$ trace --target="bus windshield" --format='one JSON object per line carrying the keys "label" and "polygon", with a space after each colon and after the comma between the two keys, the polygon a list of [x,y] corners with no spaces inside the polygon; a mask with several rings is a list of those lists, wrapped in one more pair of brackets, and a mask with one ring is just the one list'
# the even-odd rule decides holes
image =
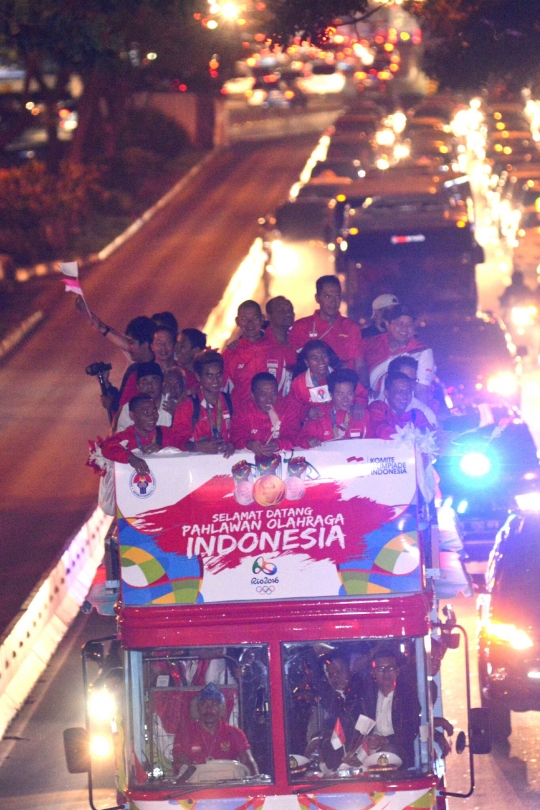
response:
{"label": "bus windshield", "polygon": [[394,771],[403,777],[426,775],[430,772],[427,684],[423,638],[413,639],[364,639],[356,641],[321,641],[317,643],[283,643],[283,659],[287,746],[290,781],[294,783],[338,778],[369,779],[381,778],[381,772]]}
{"label": "bus windshield", "polygon": [[274,778],[270,737],[268,653],[266,645],[244,645],[231,647],[196,647],[128,652],[128,674],[131,711],[131,735],[135,766],[130,774],[132,783],[166,789],[184,784],[213,784],[227,782],[269,783]]}

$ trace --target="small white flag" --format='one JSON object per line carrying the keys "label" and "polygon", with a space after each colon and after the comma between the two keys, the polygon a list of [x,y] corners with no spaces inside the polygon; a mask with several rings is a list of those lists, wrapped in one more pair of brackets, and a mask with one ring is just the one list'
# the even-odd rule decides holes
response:
{"label": "small white flag", "polygon": [[78,278],[78,264],[75,260],[70,262],[64,262],[60,263],[60,270],[62,274],[74,278]]}
{"label": "small white flag", "polygon": [[360,714],[357,721],[355,725],[355,729],[359,731],[364,736],[368,735],[376,725],[376,721],[362,714]]}

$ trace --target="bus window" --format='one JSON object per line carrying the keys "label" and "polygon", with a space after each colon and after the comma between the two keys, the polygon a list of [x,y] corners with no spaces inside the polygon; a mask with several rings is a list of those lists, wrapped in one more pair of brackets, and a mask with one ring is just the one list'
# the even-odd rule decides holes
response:
{"label": "bus window", "polygon": [[423,639],[401,639],[366,639],[355,641],[322,641],[318,643],[287,643],[282,645],[286,715],[286,730],[290,782],[295,783],[334,777],[361,779],[380,778],[381,771],[393,770],[409,776],[430,774],[432,759],[429,746],[429,708]]}
{"label": "bus window", "polygon": [[241,645],[230,647],[197,647],[136,651],[128,653],[128,675],[132,756],[130,775],[130,785],[170,789],[171,785],[232,782],[269,783],[273,778],[273,771],[269,707],[268,654],[266,645]]}

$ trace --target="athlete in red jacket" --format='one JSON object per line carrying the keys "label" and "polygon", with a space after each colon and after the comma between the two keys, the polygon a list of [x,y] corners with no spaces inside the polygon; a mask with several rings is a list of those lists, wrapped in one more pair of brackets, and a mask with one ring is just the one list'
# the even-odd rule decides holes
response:
{"label": "athlete in red jacket", "polygon": [[242,336],[232,346],[225,349],[223,355],[225,366],[224,380],[226,389],[230,391],[235,408],[243,407],[250,396],[250,388],[253,377],[260,372],[271,372],[277,381],[279,394],[285,396],[288,392],[290,381],[290,373],[287,368],[289,353],[286,347],[264,335],[262,331],[263,317],[260,307],[255,301],[245,301],[239,306],[236,321],[242,332]]}
{"label": "athlete in red jacket", "polygon": [[231,437],[236,449],[247,448],[257,455],[271,456],[280,451],[294,449],[299,429],[299,413],[293,401],[278,397],[277,383],[273,375],[267,372],[261,372],[254,377],[252,383],[252,396],[239,412],[235,409],[232,420]]}
{"label": "athlete in red jacket", "polygon": [[406,374],[399,372],[387,375],[385,382],[385,400],[375,400],[368,406],[373,434],[375,438],[390,439],[397,431],[397,427],[402,428],[409,423],[422,430],[432,429],[423,412],[415,408],[407,410],[412,398],[415,384]]}
{"label": "athlete in red jacket", "polygon": [[149,394],[139,394],[130,401],[129,414],[134,423],[125,430],[108,437],[102,445],[102,455],[109,460],[130,464],[140,474],[148,474],[150,471],[145,460],[133,454],[134,449],[139,449],[146,454],[156,452],[163,447],[180,447],[178,436],[172,428],[163,427],[157,427],[158,411],[155,402]]}
{"label": "athlete in red jacket", "polygon": [[358,411],[358,403],[353,410],[355,399],[355,391],[358,381],[356,373],[348,369],[339,369],[328,376],[328,388],[332,399],[318,407],[322,415],[314,419],[307,419],[298,438],[298,445],[304,448],[315,447],[325,442],[343,438],[369,438],[371,434],[369,415],[366,411],[359,418],[354,411]]}
{"label": "athlete in red jacket", "polygon": [[349,368],[356,371],[362,384],[367,387],[368,381],[368,373],[364,358],[364,347],[360,327],[353,321],[342,316],[339,311],[341,300],[341,286],[339,280],[334,276],[327,275],[319,278],[316,283],[317,292],[315,298],[320,308],[311,316],[300,319],[294,323],[290,333],[290,341],[298,351],[310,340],[324,340],[335,352],[341,361]]}
{"label": "athlete in red jacket", "polygon": [[234,453],[234,447],[230,439],[230,434],[232,410],[229,397],[222,392],[224,362],[220,354],[212,350],[200,354],[194,361],[194,370],[200,390],[194,395],[184,400],[177,408],[174,416],[173,427],[177,432],[183,450],[208,454],[222,453],[226,459]]}

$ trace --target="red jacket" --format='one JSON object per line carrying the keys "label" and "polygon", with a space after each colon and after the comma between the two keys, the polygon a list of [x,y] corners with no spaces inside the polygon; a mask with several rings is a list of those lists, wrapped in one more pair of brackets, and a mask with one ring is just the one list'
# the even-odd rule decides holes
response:
{"label": "red jacket", "polygon": [[253,343],[241,337],[236,348],[226,348],[223,352],[223,358],[225,363],[224,378],[225,383],[224,387],[231,392],[234,407],[243,407],[246,400],[250,398],[251,390],[251,382],[254,376],[261,372],[270,372],[276,377],[278,384],[278,392],[283,396],[287,394],[290,381],[290,373],[287,368],[288,348],[267,337]]}
{"label": "red jacket", "polygon": [[[213,438],[212,425],[217,426],[217,419],[216,408],[212,408],[212,423],[208,414],[208,407],[203,395],[199,393],[200,409],[198,421],[193,425],[194,402],[190,396],[179,404],[175,412],[173,423],[173,428],[176,432],[181,442],[180,447],[185,451],[187,442]],[[230,441],[231,415],[223,394],[219,393],[222,411],[222,418],[220,432],[223,441]]]}
{"label": "red jacket", "polygon": [[[102,447],[103,456],[113,461],[117,461],[126,464],[133,451],[139,448],[139,444],[137,440],[137,432],[134,425],[130,425],[128,428],[107,438]],[[175,431],[171,428],[162,426],[160,428],[162,439],[161,447],[175,447],[181,449],[179,439]],[[156,440],[156,430],[150,437],[146,438],[139,435],[140,446],[144,447],[150,444]]]}
{"label": "red jacket", "polygon": [[375,438],[389,439],[395,433],[397,427],[403,428],[406,424],[411,423],[421,430],[431,427],[422,411],[414,408],[399,415],[394,412],[388,403],[382,400],[375,400],[368,407],[371,420],[372,433]]}
{"label": "red jacket", "polygon": [[295,349],[300,350],[309,340],[316,339],[325,341],[335,352],[348,368],[355,369],[354,361],[364,357],[364,347],[360,327],[353,321],[338,313],[337,318],[331,326],[328,322],[321,318],[319,309],[313,315],[295,321],[290,332],[290,341]]}
{"label": "red jacket", "polygon": [[270,324],[265,330],[265,337],[269,339],[272,343],[276,344],[282,348],[286,354],[287,365],[292,367],[296,364],[297,360],[297,352],[290,342],[290,341],[285,345],[279,342],[276,337]]}
{"label": "red jacket", "polygon": [[[273,430],[270,416],[259,409],[251,398],[248,403],[239,411],[235,410],[232,418],[231,439],[237,449],[244,449],[248,441],[259,441],[265,444],[271,439]],[[277,439],[279,450],[289,450],[297,446],[297,437],[299,432],[300,422],[298,410],[294,403],[287,399],[278,398],[274,407],[281,423]]]}
{"label": "red jacket", "polygon": [[338,436],[334,436],[334,425],[332,417],[333,403],[329,402],[320,406],[324,411],[324,415],[316,419],[308,419],[305,423],[299,436],[297,442],[300,447],[305,448],[309,447],[309,439],[314,437],[318,438],[322,442],[332,441],[337,438],[369,438],[372,436],[369,412],[367,410],[361,420],[350,419],[348,425],[346,425],[346,412],[341,410],[336,411],[336,424],[341,431],[345,430],[344,435]]}

